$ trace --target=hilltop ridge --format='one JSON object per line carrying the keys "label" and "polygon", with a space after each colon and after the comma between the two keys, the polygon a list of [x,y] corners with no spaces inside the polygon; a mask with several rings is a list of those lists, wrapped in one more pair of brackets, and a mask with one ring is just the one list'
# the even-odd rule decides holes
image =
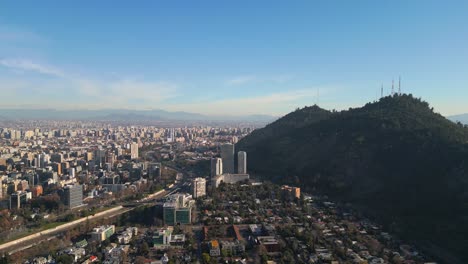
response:
{"label": "hilltop ridge", "polygon": [[[362,107],[339,112],[325,110],[315,106],[296,110],[264,128],[253,132],[238,143],[238,149],[249,151],[249,168],[252,174],[282,183],[297,184],[309,191],[322,193],[357,205],[389,226],[398,229],[401,235],[435,246],[467,261],[468,257],[464,250],[468,244],[468,226],[465,219],[468,215],[468,144],[468,129],[463,125],[454,123],[434,111],[426,101],[404,94],[385,97],[376,102],[369,103]],[[274,134],[270,131],[282,131]]]}

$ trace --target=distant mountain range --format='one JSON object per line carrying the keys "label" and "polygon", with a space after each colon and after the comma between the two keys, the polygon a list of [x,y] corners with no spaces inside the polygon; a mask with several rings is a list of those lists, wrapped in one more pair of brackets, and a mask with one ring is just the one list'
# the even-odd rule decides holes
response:
{"label": "distant mountain range", "polygon": [[228,116],[214,116],[185,112],[173,112],[162,110],[137,110],[115,109],[91,110],[67,110],[45,109],[0,109],[0,120],[24,120],[28,119],[51,120],[92,120],[96,121],[100,120],[105,121],[126,121],[130,120],[135,121],[234,121],[257,122],[268,123],[273,121],[278,118],[273,116],[265,115]]}
{"label": "distant mountain range", "polygon": [[447,118],[455,122],[460,122],[464,124],[467,124],[468,126],[468,113],[466,114],[462,114],[458,115],[450,116]]}
{"label": "distant mountain range", "polygon": [[315,106],[299,109],[260,129],[255,130],[236,145],[237,150],[247,151],[250,174],[280,183],[298,185],[312,193],[321,193],[355,206],[385,224],[386,228],[408,240],[413,241],[422,249],[440,258],[442,263],[468,263],[468,178],[468,128],[459,125],[434,112],[428,103],[405,94],[382,98],[379,102],[369,103],[362,107],[339,112],[325,110]]}

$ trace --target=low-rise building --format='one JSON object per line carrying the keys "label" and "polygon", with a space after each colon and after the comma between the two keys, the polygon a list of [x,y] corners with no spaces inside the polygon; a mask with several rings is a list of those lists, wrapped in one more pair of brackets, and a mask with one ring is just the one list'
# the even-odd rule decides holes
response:
{"label": "low-rise building", "polygon": [[107,226],[102,226],[92,229],[94,230],[90,233],[91,237],[91,240],[94,241],[101,242],[108,239],[109,238],[115,233],[115,226],[113,225],[105,225]]}
{"label": "low-rise building", "polygon": [[168,201],[163,205],[163,220],[166,225],[187,224],[191,224],[191,218],[192,208],[194,204],[194,200],[192,200],[192,196],[187,194],[176,194],[171,196],[170,196]]}
{"label": "low-rise building", "polygon": [[209,251],[210,256],[215,257],[219,257],[221,254],[220,248],[219,244],[217,240],[212,240],[208,243]]}
{"label": "low-rise building", "polygon": [[221,182],[223,182],[227,184],[233,184],[238,182],[247,181],[251,178],[250,177],[249,174],[221,174],[223,175],[214,176],[216,177],[212,178],[212,185],[216,187],[217,188]]}
{"label": "low-rise building", "polygon": [[245,245],[239,241],[237,240],[235,241],[221,241],[221,249],[225,251],[229,254],[235,255],[239,255],[245,252]]}

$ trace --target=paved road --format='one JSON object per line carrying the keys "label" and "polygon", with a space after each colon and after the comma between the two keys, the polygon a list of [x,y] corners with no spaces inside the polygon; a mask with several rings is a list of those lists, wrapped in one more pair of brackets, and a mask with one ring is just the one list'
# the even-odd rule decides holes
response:
{"label": "paved road", "polygon": [[[81,218],[65,224],[56,227],[41,231],[37,233],[24,237],[5,243],[0,245],[0,254],[3,253],[11,254],[18,251],[30,248],[34,246],[39,244],[43,241],[49,240],[54,237],[58,234],[71,229],[89,220],[93,220],[103,218],[110,218],[133,210],[139,206],[131,207],[124,207],[121,205],[96,214],[91,216]],[[157,199],[161,198],[167,194],[168,190],[161,190],[137,202],[137,204],[144,205],[148,203]]]}

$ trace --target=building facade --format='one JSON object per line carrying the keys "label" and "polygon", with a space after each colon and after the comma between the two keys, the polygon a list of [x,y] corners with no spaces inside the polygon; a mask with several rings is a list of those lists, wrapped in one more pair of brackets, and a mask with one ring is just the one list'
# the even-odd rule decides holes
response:
{"label": "building facade", "polygon": [[213,178],[219,175],[223,174],[223,163],[221,158],[212,158],[211,161],[211,178]]}
{"label": "building facade", "polygon": [[192,209],[194,202],[191,195],[185,194],[175,194],[170,196],[168,201],[163,205],[163,216],[164,224],[168,225],[185,224],[191,224],[191,215]]}
{"label": "building facade", "polygon": [[82,205],[83,199],[83,190],[82,185],[68,185],[64,187],[62,194],[62,200],[65,206],[66,206],[70,209],[77,207]]}
{"label": "building facade", "polygon": [[131,159],[138,159],[139,157],[139,152],[138,154],[139,150],[138,143],[133,143],[130,145]]}
{"label": "building facade", "polygon": [[222,145],[221,146],[221,155],[223,166],[223,173],[235,174],[234,162],[234,145],[232,144],[224,144]]}
{"label": "building facade", "polygon": [[197,198],[202,197],[206,195],[206,180],[203,178],[195,178],[192,182],[192,192],[193,198]]}
{"label": "building facade", "polygon": [[238,174],[247,174],[247,153],[244,151],[239,151],[238,154]]}
{"label": "building facade", "polygon": [[100,243],[101,242],[106,240],[112,236],[115,232],[115,226],[113,225],[108,225],[106,226],[102,226],[92,229],[94,230],[90,233],[92,242],[93,241],[96,241]]}

